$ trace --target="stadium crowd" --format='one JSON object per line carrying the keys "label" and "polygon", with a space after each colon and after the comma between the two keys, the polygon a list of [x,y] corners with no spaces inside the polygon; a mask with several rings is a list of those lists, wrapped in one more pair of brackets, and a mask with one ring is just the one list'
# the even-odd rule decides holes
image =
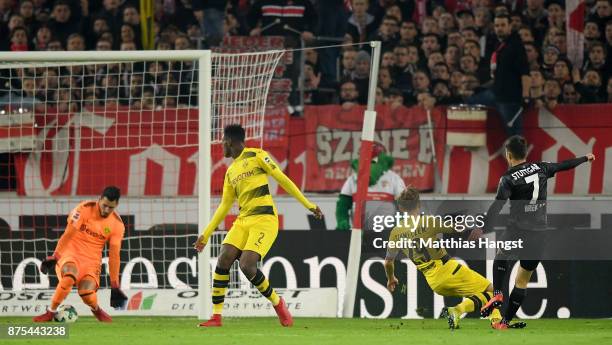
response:
{"label": "stadium crowd", "polygon": [[[434,96],[438,104],[460,103],[491,81],[491,56],[500,44],[492,28],[494,16],[508,15],[526,50],[532,83],[530,93],[532,104],[553,107],[559,103],[595,103],[612,101],[609,48],[612,44],[612,6],[609,0],[587,0],[584,30],[585,42],[584,63],[574,66],[567,57],[564,2],[559,0],[434,0],[430,1],[400,0],[154,0],[153,21],[154,41],[150,44],[142,33],[140,6],[137,0],[21,0],[0,0],[0,49],[6,51],[85,50],[186,49],[218,46],[226,35],[283,35],[289,47],[297,47],[302,39],[308,47],[329,44],[329,38],[355,44],[338,49],[307,49],[304,55],[304,104],[338,103],[348,105],[366,102],[370,57],[367,45],[359,43],[380,39],[383,46],[376,103],[413,105],[418,102],[418,94],[428,93]],[[137,66],[108,66],[101,70],[91,66],[67,69],[26,70],[17,76],[7,76],[7,70],[2,70],[0,104],[6,104],[10,98],[31,101],[33,105],[54,103],[60,110],[80,106],[70,100],[85,102],[117,102],[147,108],[191,102],[191,97],[176,98],[179,88],[189,84],[195,78],[191,66],[158,64]],[[143,71],[126,77],[132,67]],[[69,92],[58,86],[72,86]]]}
{"label": "stadium crowd", "polygon": [[[520,37],[526,52],[531,78],[530,105],[553,107],[560,103],[603,103],[612,101],[612,82],[609,78],[612,64],[609,54],[612,43],[612,6],[608,0],[587,0],[584,30],[585,45],[583,63],[575,65],[568,59],[564,1],[554,0],[495,1],[491,0],[446,1],[427,1],[426,11],[419,16],[415,1],[387,0],[352,0],[352,12],[346,12],[348,20],[344,34],[346,42],[382,41],[383,49],[378,82],[377,103],[413,105],[418,102],[418,94],[431,93],[440,105],[461,103],[491,83],[491,56],[501,45],[493,29],[493,18],[504,15],[509,16],[512,28]],[[369,68],[369,55],[357,47],[343,48],[340,59],[339,98],[341,103],[365,103],[367,88],[364,77]],[[326,83],[324,61],[307,61],[306,84],[312,87]],[[314,91],[313,103],[321,102],[318,92]],[[321,12],[321,24],[325,23],[325,12]]]}

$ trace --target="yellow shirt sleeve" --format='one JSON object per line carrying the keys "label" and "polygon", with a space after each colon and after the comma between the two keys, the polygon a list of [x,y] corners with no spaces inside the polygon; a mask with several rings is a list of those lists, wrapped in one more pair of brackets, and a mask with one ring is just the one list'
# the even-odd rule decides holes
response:
{"label": "yellow shirt sleeve", "polygon": [[[388,246],[387,249],[385,259],[388,260],[394,260],[397,256],[399,253],[399,249],[397,248],[389,248],[392,246]],[[390,233],[388,241],[391,242],[395,242],[399,239],[400,229],[396,227],[396,228],[392,229]]]}
{"label": "yellow shirt sleeve", "polygon": [[281,185],[284,190],[300,202],[303,206],[309,210],[317,206],[311,202],[304,196],[300,190],[282,171],[278,166],[267,153],[266,151],[262,150],[257,153],[256,157],[258,162],[260,166],[267,174],[271,176]]}
{"label": "yellow shirt sleeve", "polygon": [[225,217],[231,208],[233,203],[236,198],[235,192],[228,179],[227,173],[224,180],[223,192],[221,202],[208,225],[202,234],[204,237],[204,243],[207,243],[214,230],[217,228],[220,223]]}

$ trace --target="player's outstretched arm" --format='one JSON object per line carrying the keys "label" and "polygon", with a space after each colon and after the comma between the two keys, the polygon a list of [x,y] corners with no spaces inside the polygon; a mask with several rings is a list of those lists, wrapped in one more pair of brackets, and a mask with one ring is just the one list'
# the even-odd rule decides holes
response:
{"label": "player's outstretched arm", "polygon": [[557,172],[562,171],[573,169],[581,164],[586,162],[590,162],[595,160],[595,155],[589,152],[587,155],[567,160],[557,163],[548,163],[548,176],[551,177]]}
{"label": "player's outstretched arm", "polygon": [[121,291],[120,286],[119,274],[120,272],[120,257],[121,243],[123,238],[124,230],[123,228],[112,235],[109,244],[109,272],[111,284],[111,294],[110,303],[111,307],[120,309],[124,308],[127,301],[127,296]]}
{"label": "player's outstretched arm", "polygon": [[[394,262],[396,258],[399,254],[399,249],[394,246],[389,246],[386,252],[384,264],[385,272],[387,279],[387,288],[391,293],[395,290],[398,284],[398,281],[394,273]],[[389,241],[392,242],[398,241],[400,239],[399,228],[395,228],[390,231],[389,237]]]}
{"label": "player's outstretched arm", "polygon": [[322,219],[323,215],[322,212],[318,206],[308,200],[302,193],[292,180],[287,177],[280,169],[276,169],[270,175],[282,186],[284,190],[292,196],[302,204],[302,205],[313,213],[317,219]]}
{"label": "player's outstretched arm", "polygon": [[195,249],[199,252],[203,250],[213,232],[218,226],[225,217],[229,211],[236,197],[233,188],[229,182],[226,174],[223,191],[221,202],[214,214],[210,222],[206,228],[193,245]]}
{"label": "player's outstretched arm", "polygon": [[475,233],[479,235],[483,232],[489,232],[495,222],[495,220],[501,211],[504,205],[509,198],[511,194],[511,188],[507,180],[502,176],[500,179],[495,200],[490,206],[486,214],[483,230]]}
{"label": "player's outstretched arm", "polygon": [[281,185],[283,189],[301,203],[302,205],[313,213],[317,219],[321,219],[323,216],[322,212],[318,206],[309,201],[291,179],[290,180],[263,150],[262,152],[257,155],[260,166]]}
{"label": "player's outstretched arm", "polygon": [[114,229],[115,231],[111,236],[109,240],[109,274],[110,278],[111,286],[115,285],[119,287],[120,260],[120,251],[124,233],[124,229]]}
{"label": "player's outstretched arm", "polygon": [[394,292],[396,288],[398,283],[398,279],[395,277],[394,272],[394,259],[387,258],[384,262],[385,273],[387,278],[387,288],[390,292]]}

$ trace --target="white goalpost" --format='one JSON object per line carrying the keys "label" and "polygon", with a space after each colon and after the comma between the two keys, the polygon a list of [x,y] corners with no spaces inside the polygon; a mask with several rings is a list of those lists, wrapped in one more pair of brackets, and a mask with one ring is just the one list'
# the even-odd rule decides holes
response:
{"label": "white goalpost", "polygon": [[[347,267],[346,290],[344,296],[342,317],[353,318],[359,275],[363,231],[362,227],[370,172],[371,161],[367,159],[361,159],[359,163],[359,169],[357,177],[357,191],[355,199],[355,210],[351,232]],[[362,129],[360,152],[360,157],[371,157],[374,140],[374,135],[376,122],[375,99],[378,77],[381,48],[381,41],[369,42],[372,49],[370,75],[368,89],[368,98],[367,107],[364,113],[364,118]]]}
{"label": "white goalpost", "polygon": [[[44,256],[52,252],[65,224],[63,220],[79,199],[94,199],[106,184],[122,185],[122,202],[118,210],[128,221],[122,254],[122,269],[129,265],[132,276],[141,276],[137,283],[122,275],[123,287],[189,288],[198,285],[198,318],[207,318],[211,311],[210,290],[211,266],[220,250],[220,236],[214,236],[206,251],[196,258],[191,246],[208,221],[215,207],[212,195],[221,188],[222,180],[212,168],[221,157],[210,150],[221,141],[225,125],[239,123],[246,129],[247,139],[257,140],[263,136],[263,121],[270,81],[284,52],[280,50],[254,53],[225,54],[202,50],[176,51],[100,51],[0,53],[0,76],[5,82],[0,88],[0,112],[10,120],[0,122],[0,127],[8,133],[7,142],[0,145],[0,150],[14,154],[19,168],[18,196],[7,198],[4,203],[3,219],[9,219],[7,233],[0,240],[0,289],[49,288],[49,279],[41,275],[36,266]],[[24,272],[16,278],[13,274],[17,267]],[[107,278],[103,268],[102,287]],[[153,256],[154,248],[162,256]]]}

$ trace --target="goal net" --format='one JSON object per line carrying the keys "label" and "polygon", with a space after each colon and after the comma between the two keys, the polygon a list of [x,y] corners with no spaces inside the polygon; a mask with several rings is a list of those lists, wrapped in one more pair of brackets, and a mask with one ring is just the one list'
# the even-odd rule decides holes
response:
{"label": "goal net", "polygon": [[[0,290],[16,291],[55,288],[57,281],[54,275],[43,276],[37,268],[44,257],[52,253],[66,225],[68,213],[82,200],[96,199],[106,185],[115,185],[121,188],[122,196],[118,210],[126,226],[121,255],[121,280],[123,288],[199,289],[200,317],[207,315],[210,292],[210,266],[214,267],[224,232],[218,232],[213,237],[205,255],[197,256],[192,246],[216,206],[216,194],[221,191],[226,163],[220,145],[225,125],[239,123],[246,129],[248,139],[259,143],[263,133],[263,118],[270,80],[284,51],[238,54],[223,54],[187,50],[183,51],[68,52],[0,53],[0,151],[7,160],[0,163],[12,172],[7,178],[16,191],[0,198]],[[105,251],[101,273],[101,289],[109,286],[107,256]],[[234,268],[232,287],[247,287]],[[131,300],[128,308],[146,308],[144,300]]]}

